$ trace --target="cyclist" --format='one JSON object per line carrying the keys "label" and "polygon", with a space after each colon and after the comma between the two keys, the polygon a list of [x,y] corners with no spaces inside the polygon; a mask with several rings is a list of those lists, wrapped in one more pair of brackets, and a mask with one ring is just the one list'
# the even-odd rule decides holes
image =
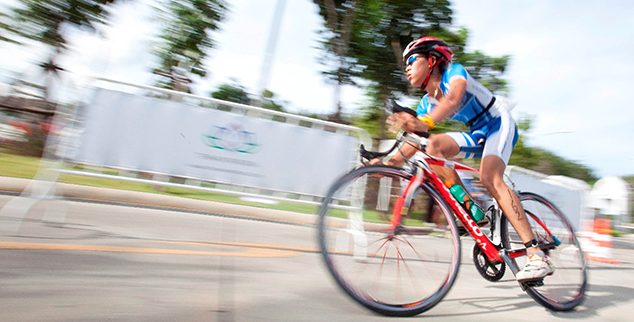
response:
{"label": "cyclist", "polygon": [[[405,112],[396,113],[388,118],[388,124],[396,123],[408,132],[426,132],[434,128],[436,124],[449,117],[467,124],[471,132],[454,132],[430,135],[427,151],[432,156],[443,158],[459,157],[464,158],[482,157],[480,172],[482,184],[496,200],[508,219],[520,236],[527,249],[527,261],[524,267],[516,276],[518,281],[540,280],[554,272],[554,268],[542,250],[538,248],[523,209],[517,196],[503,181],[503,174],[518,136],[515,122],[504,98],[495,96],[469,74],[461,64],[451,62],[453,52],[444,41],[433,37],[424,37],[413,41],[404,49],[403,58],[408,81],[414,86],[426,91],[417,108],[417,118]],[[459,176],[453,169],[435,166],[434,170],[440,177],[461,184]],[[400,166],[405,160],[397,152],[386,164]],[[409,145],[404,145],[401,150],[406,158],[412,157],[417,150]],[[382,160],[374,159],[369,164],[378,164]]]}

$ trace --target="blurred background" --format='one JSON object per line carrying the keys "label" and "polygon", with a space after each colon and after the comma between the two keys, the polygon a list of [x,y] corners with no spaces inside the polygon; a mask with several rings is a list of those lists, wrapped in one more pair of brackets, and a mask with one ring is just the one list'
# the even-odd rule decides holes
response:
{"label": "blurred background", "polygon": [[[628,89],[632,82],[626,75],[634,66],[628,59],[633,46],[628,16],[634,8],[618,0],[597,8],[588,1],[580,4],[541,2],[529,4],[511,4],[492,1],[477,4],[466,1],[419,2],[415,1],[222,1],[8,1],[2,2],[0,64],[2,108],[2,144],[5,152],[38,157],[50,128],[55,106],[78,104],[89,100],[87,79],[98,77],[135,84],[153,86],[350,125],[367,130],[375,142],[391,138],[384,126],[383,100],[391,96],[414,109],[422,93],[407,84],[399,58],[403,47],[414,38],[431,35],[445,39],[456,52],[455,60],[465,65],[471,74],[492,91],[519,103],[512,111],[521,128],[521,138],[509,163],[548,175],[564,175],[592,184],[603,177],[620,177],[632,184],[634,145],[630,139],[634,113],[627,107],[632,98]],[[461,125],[448,122],[435,131],[462,130]],[[174,95],[161,95],[169,100]]]}
{"label": "blurred background", "polygon": [[[634,183],[634,123],[633,94],[634,51],[633,4],[627,1],[551,1],[511,2],[507,1],[313,0],[97,0],[4,0],[0,5],[0,178],[42,179],[95,187],[122,189],[314,214],[319,201],[335,176],[354,166],[355,158],[346,153],[352,145],[369,141],[374,147],[394,137],[385,126],[386,113],[382,102],[392,97],[414,109],[424,93],[410,86],[403,73],[402,50],[412,39],[430,35],[446,40],[456,54],[454,60],[464,65],[474,77],[496,94],[518,102],[512,112],[520,127],[520,139],[509,164],[527,170],[524,174],[582,194],[592,214],[578,217],[607,217],[616,221],[615,236],[633,231],[631,187]],[[137,145],[126,147],[131,151],[150,140],[134,131],[152,128],[165,129],[167,139],[186,135],[185,128],[194,127],[196,116],[187,116],[170,132],[171,123],[144,121],[155,118],[170,119],[170,114],[158,111],[162,103],[212,110],[205,120],[223,120],[224,124],[200,124],[206,134],[205,144],[219,150],[255,154],[266,143],[264,134],[255,139],[257,122],[242,128],[235,124],[235,115],[259,118],[302,128],[292,133],[310,144],[314,134],[305,128],[322,130],[323,142],[340,142],[344,157],[325,168],[322,185],[309,184],[319,180],[320,171],[313,167],[314,177],[284,177],[286,172],[254,157],[237,158],[191,150],[158,170],[138,156],[129,164],[118,149],[127,139]],[[289,159],[288,164],[316,166],[309,150],[293,156],[293,140],[267,158]],[[190,155],[236,166],[216,175],[217,166],[196,164],[197,171],[209,170],[213,173],[188,172],[176,166],[191,165]],[[96,135],[88,125],[102,117],[112,117],[112,123]],[[40,158],[59,162],[51,167],[63,170],[42,177]],[[447,120],[433,132],[466,130],[463,125]],[[91,159],[90,146],[100,146],[103,159]],[[143,112],[128,114],[123,107],[139,106],[145,104]],[[154,141],[153,151],[179,146],[175,141],[164,146]],[[98,104],[112,115],[90,114]],[[126,120],[140,129],[116,128]],[[329,156],[317,153],[321,163],[329,162]],[[239,138],[219,140],[219,136],[231,134]],[[344,140],[329,137],[346,131]],[[225,120],[220,112],[234,115]],[[259,172],[247,172],[236,164]],[[111,135],[119,141],[105,142]],[[478,167],[478,160],[465,162]],[[281,204],[290,199],[293,206]]]}

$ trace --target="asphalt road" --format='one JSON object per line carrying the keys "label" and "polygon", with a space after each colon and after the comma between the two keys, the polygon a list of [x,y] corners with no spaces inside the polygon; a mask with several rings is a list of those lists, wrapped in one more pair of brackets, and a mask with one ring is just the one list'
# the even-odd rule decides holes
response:
{"label": "asphalt road", "polygon": [[[358,305],[342,293],[329,275],[317,250],[316,231],[313,226],[283,223],[188,212],[60,200],[45,200],[36,203],[26,215],[17,229],[2,230],[7,227],[16,227],[16,221],[0,217],[0,321],[367,321],[400,320],[376,315]],[[590,286],[587,300],[573,312],[559,313],[546,310],[521,291],[509,272],[499,283],[488,282],[479,276],[470,259],[471,243],[465,238],[462,242],[463,256],[458,279],[445,299],[433,309],[412,319],[430,321],[566,321],[580,319],[584,321],[632,321],[631,312],[634,307],[634,250],[630,239],[623,239],[624,247],[614,247],[613,256],[620,264],[589,263]],[[0,195],[0,207],[6,204],[13,196]]]}

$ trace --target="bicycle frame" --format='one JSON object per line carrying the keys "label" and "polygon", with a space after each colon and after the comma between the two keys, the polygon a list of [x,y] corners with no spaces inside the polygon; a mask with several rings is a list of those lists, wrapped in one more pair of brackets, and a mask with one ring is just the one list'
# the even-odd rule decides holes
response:
{"label": "bicycle frame", "polygon": [[[463,226],[474,239],[478,245],[485,253],[490,261],[494,263],[504,262],[501,257],[497,248],[482,231],[477,224],[453,196],[445,185],[431,169],[430,166],[440,166],[456,170],[468,171],[479,174],[478,170],[454,161],[432,157],[422,152],[417,152],[415,157],[418,167],[423,170],[421,182],[426,180],[431,183],[448,203],[451,209]],[[408,185],[402,196],[408,195],[408,190],[414,185]],[[399,205],[395,206],[394,213],[401,213],[402,209],[397,209]],[[513,256],[521,256],[521,253],[514,253]],[[413,177],[410,181],[414,181]]]}
{"label": "bicycle frame", "polygon": [[[477,224],[453,196],[437,175],[430,168],[431,165],[445,167],[456,170],[467,171],[475,173],[479,175],[479,171],[475,169],[457,162],[434,157],[422,152],[417,152],[415,157],[418,163],[415,168],[423,170],[418,172],[410,180],[401,197],[399,197],[395,205],[391,226],[393,228],[400,224],[402,216],[407,213],[407,208],[406,203],[410,198],[416,188],[426,180],[430,182],[447,202],[458,219],[473,238],[486,255],[490,262],[495,263],[499,263],[504,261],[500,254],[500,251],[481,230]],[[554,243],[544,244],[539,244],[541,249],[546,250],[558,246],[559,242],[544,223],[532,214],[527,212],[526,215],[529,216],[543,228],[548,235],[555,239]],[[507,254],[511,259],[527,255],[525,249],[518,249],[504,254]]]}
{"label": "bicycle frame", "polygon": [[[430,166],[439,166],[457,170],[472,172],[479,176],[480,172],[476,169],[457,162],[435,157],[425,153],[424,149],[416,152],[414,156],[415,160],[414,165],[416,172],[412,177],[401,195],[397,200],[394,209],[392,219],[390,224],[392,233],[400,224],[403,216],[407,214],[415,189],[425,181],[429,182],[434,186],[441,196],[449,205],[461,224],[474,239],[478,245],[486,255],[490,262],[495,264],[508,261],[513,258],[521,257],[526,255],[526,249],[517,249],[509,252],[501,246],[499,247],[492,243],[490,239],[484,234],[478,225],[467,212],[453,196],[445,185],[435,173]],[[558,246],[560,243],[541,220],[527,211],[526,216],[529,216],[543,228],[547,234],[553,238],[554,242],[546,244],[540,244],[539,247],[543,250],[547,250]],[[386,153],[381,153],[377,156],[384,156],[397,147],[400,142],[408,135],[412,137],[424,147],[426,144],[426,139],[401,132],[397,138],[397,142],[391,150]],[[490,229],[496,229],[495,226]]]}

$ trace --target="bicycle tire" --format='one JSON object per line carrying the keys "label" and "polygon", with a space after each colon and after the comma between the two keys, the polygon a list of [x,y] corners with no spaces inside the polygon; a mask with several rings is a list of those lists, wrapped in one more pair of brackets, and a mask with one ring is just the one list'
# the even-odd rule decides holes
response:
{"label": "bicycle tire", "polygon": [[[554,311],[567,311],[571,310],[583,302],[587,285],[587,276],[585,259],[573,227],[560,210],[546,199],[536,194],[523,192],[518,194],[520,200],[529,220],[534,235],[539,243],[552,243],[556,241],[544,231],[536,219],[540,220],[557,239],[560,244],[553,249],[545,250],[556,270],[553,275],[545,278],[543,286],[526,287],[525,291],[539,304]],[[524,248],[522,241],[509,223],[505,216],[502,216],[501,226],[502,230],[501,234],[504,247],[509,251]],[[522,267],[526,257],[511,259],[518,270]]]}
{"label": "bicycle tire", "polygon": [[[414,203],[403,220],[398,233],[390,239],[388,229],[396,197],[400,196],[402,185],[408,183],[411,176],[401,168],[385,166],[369,166],[354,170],[337,180],[325,198],[319,213],[318,228],[319,242],[322,254],[329,271],[341,289],[356,301],[368,309],[386,316],[414,316],[432,308],[448,293],[454,282],[458,272],[460,257],[460,243],[457,226],[449,207],[431,185],[425,183],[418,187]],[[426,225],[423,216],[432,214],[438,208],[443,218],[438,225]],[[396,276],[387,276],[393,269]],[[403,284],[401,273],[408,280]]]}

